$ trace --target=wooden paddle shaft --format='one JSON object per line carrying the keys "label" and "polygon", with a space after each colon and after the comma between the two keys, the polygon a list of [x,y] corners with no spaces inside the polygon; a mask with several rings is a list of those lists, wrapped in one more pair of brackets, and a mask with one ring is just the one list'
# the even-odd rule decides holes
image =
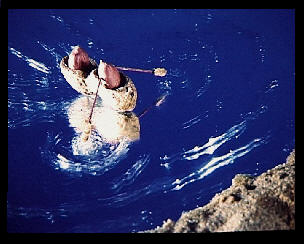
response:
{"label": "wooden paddle shaft", "polygon": [[153,73],[153,70],[149,70],[134,68],[121,67],[115,66],[116,68],[120,70],[131,71],[141,72],[148,73]]}

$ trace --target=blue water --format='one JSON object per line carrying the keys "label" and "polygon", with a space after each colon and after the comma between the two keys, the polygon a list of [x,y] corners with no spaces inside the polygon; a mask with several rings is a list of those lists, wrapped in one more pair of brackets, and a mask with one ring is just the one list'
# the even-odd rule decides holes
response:
{"label": "blue water", "polygon": [[[236,173],[258,175],[284,161],[295,145],[295,10],[165,10],[8,10],[8,165],[7,232],[134,232],[155,228],[168,218],[177,220],[182,212],[207,204],[215,194],[228,187]],[[61,74],[59,64],[61,59],[68,54],[74,45],[81,45],[97,62],[101,59],[119,66],[148,69],[163,67],[169,71],[166,77],[158,77],[154,75],[124,71],[135,83],[138,93],[138,101],[134,112],[138,114],[151,105],[160,96],[166,94],[166,100],[158,107],[154,107],[140,119],[140,140],[133,142],[122,141],[114,145],[105,143],[97,133],[86,147],[79,143],[79,135],[70,124],[68,110],[84,96],[72,89]]]}

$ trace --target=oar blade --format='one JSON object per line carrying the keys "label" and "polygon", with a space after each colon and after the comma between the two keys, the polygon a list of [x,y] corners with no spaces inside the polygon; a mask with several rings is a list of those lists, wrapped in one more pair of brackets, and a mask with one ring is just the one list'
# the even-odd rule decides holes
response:
{"label": "oar blade", "polygon": [[153,72],[155,76],[161,76],[162,77],[166,75],[167,74],[167,70],[163,68],[155,68]]}

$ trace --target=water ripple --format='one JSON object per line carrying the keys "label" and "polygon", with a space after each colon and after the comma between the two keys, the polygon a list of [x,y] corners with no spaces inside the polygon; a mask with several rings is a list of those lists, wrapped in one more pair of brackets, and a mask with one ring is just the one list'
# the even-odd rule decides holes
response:
{"label": "water ripple", "polygon": [[55,169],[68,174],[71,177],[80,177],[85,174],[94,175],[101,175],[112,169],[114,167],[124,158],[129,150],[129,143],[123,140],[119,144],[112,145],[102,140],[102,138],[96,133],[92,134],[87,142],[83,142],[80,137],[80,135],[77,135],[72,138],[69,146],[65,140],[69,140],[60,133],[55,136],[51,133],[48,133],[46,143],[41,149],[41,156],[44,161]]}
{"label": "water ripple", "polygon": [[183,152],[169,156],[165,155],[164,157],[160,157],[161,160],[171,164],[172,163],[179,160],[193,160],[197,159],[203,155],[207,154],[211,155],[212,154],[222,145],[230,140],[235,138],[236,139],[245,131],[246,127],[246,121],[242,121],[242,122],[232,127],[220,136],[214,137],[209,138],[208,142],[201,146],[195,146],[195,147],[184,152]]}
{"label": "water ripple", "polygon": [[43,63],[37,61],[24,55],[19,51],[12,47],[9,48],[10,52],[15,55],[19,58],[27,62],[29,66],[33,67],[35,69],[44,73],[48,74],[50,73],[50,69],[46,67]]}
{"label": "water ripple", "polygon": [[112,189],[116,191],[120,191],[123,188],[129,185],[133,184],[136,179],[144,170],[148,164],[150,160],[150,155],[145,155],[139,158],[126,172],[119,177],[118,177],[113,180],[113,184]]}
{"label": "water ripple", "polygon": [[[221,156],[213,157],[208,161],[203,161],[203,166],[199,169],[186,176],[181,179],[176,179],[171,185],[175,187],[171,190],[179,190],[181,189],[188,184],[198,180],[200,180],[210,174],[217,169],[232,163],[238,158],[243,156],[250,152],[254,148],[266,143],[267,143],[268,136],[263,138],[258,138],[254,139],[244,146],[241,147],[234,150],[230,150],[230,152]],[[212,146],[211,149],[213,151]],[[209,153],[208,150],[207,153]],[[201,153],[198,154],[201,155]]]}

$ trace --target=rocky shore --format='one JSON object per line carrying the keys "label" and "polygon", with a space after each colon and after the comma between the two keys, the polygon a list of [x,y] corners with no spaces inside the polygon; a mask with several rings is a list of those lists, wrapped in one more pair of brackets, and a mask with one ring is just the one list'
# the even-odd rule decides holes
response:
{"label": "rocky shore", "polygon": [[162,226],[144,232],[155,233],[164,233],[219,232],[246,231],[287,230],[295,230],[295,150],[293,150],[284,163],[277,166],[256,177],[242,174],[237,174],[232,180],[232,185],[227,189],[215,195],[211,201],[206,205],[187,212],[182,213],[181,217],[175,222],[170,219],[164,221]]}

